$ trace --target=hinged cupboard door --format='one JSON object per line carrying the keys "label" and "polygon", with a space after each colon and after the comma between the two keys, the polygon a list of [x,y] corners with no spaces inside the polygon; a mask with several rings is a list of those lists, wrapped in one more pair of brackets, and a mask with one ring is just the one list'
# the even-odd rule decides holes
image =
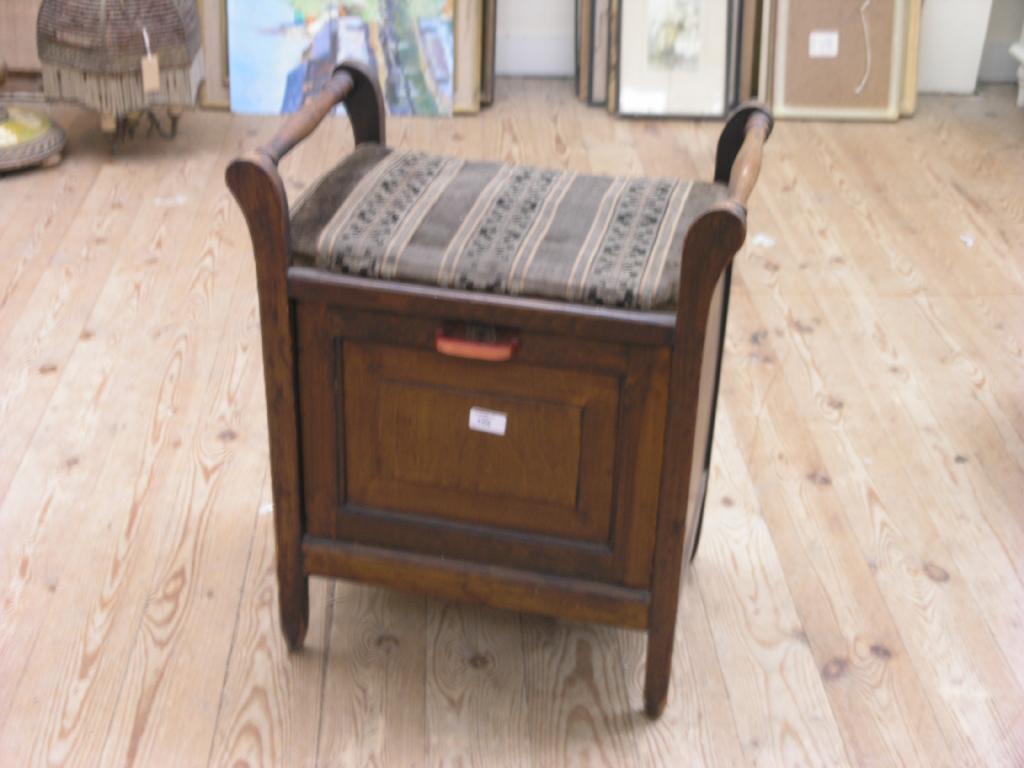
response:
{"label": "hinged cupboard door", "polygon": [[487,361],[438,352],[444,321],[303,305],[297,310],[299,376],[303,454],[306,527],[309,535],[638,587],[649,586],[667,387],[668,350],[627,346],[504,330],[515,343],[509,360]]}

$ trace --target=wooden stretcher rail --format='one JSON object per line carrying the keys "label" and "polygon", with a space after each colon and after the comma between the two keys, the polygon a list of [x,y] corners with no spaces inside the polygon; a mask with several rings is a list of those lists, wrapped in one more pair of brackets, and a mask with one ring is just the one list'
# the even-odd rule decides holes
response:
{"label": "wooden stretcher rail", "polygon": [[367,582],[386,587],[500,608],[554,616],[577,621],[599,623],[644,630],[648,625],[649,592],[642,590],[490,565],[462,562],[454,563],[445,558],[318,538],[306,535],[302,544],[307,574]]}

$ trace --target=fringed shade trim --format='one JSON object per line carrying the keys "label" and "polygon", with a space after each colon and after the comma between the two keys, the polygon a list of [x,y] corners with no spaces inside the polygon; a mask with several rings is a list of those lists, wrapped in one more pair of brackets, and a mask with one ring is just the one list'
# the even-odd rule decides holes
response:
{"label": "fringed shade trim", "polygon": [[198,51],[190,67],[174,68],[160,68],[161,87],[159,92],[144,93],[140,65],[137,71],[120,74],[93,74],[44,62],[42,66],[43,89],[48,98],[77,102],[102,114],[123,115],[159,105],[188,106],[194,104],[199,85],[203,78],[204,64],[202,51]]}

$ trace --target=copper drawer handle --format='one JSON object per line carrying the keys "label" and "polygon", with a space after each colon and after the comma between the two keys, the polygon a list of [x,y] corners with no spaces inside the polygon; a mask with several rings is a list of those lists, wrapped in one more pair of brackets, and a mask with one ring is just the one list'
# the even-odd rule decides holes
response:
{"label": "copper drawer handle", "polygon": [[499,342],[485,342],[447,336],[440,328],[436,333],[435,346],[437,352],[446,356],[490,362],[505,362],[511,359],[519,343],[515,338]]}

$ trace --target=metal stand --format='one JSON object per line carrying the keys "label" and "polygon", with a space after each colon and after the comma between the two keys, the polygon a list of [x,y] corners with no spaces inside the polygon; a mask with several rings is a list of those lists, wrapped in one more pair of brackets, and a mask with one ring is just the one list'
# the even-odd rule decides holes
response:
{"label": "metal stand", "polygon": [[140,112],[136,112],[123,115],[101,115],[101,129],[110,135],[112,145],[123,143],[135,138],[136,131],[144,121],[147,127],[146,138],[151,137],[154,133],[164,140],[170,141],[176,137],[182,110],[177,107],[168,107],[167,112],[167,124],[162,123],[160,118],[153,109],[148,108]]}

